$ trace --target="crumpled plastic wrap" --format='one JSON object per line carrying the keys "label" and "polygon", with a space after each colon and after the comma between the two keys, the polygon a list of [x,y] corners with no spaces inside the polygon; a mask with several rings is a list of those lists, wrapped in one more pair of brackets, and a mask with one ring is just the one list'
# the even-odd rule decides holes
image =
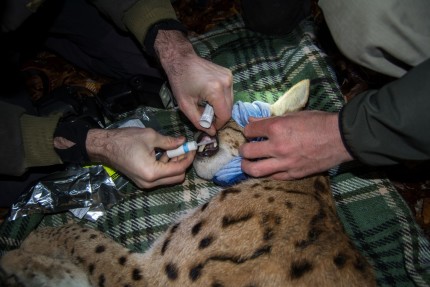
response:
{"label": "crumpled plastic wrap", "polygon": [[[88,167],[75,166],[71,165],[66,171],[60,171],[52,174],[42,179],[26,193],[21,196],[17,202],[11,208],[11,212],[8,220],[12,221],[18,218],[37,213],[41,213],[46,214],[70,211],[74,216],[94,222],[98,220],[101,216],[105,215],[107,210],[120,201],[123,195],[119,192],[130,182],[127,178],[119,175],[114,169],[100,165],[96,165]],[[150,127],[163,134],[156,117],[157,109],[146,107],[140,107],[134,111],[124,114],[123,119],[119,120],[107,127],[109,129],[113,128],[136,127],[143,128]]]}
{"label": "crumpled plastic wrap", "polygon": [[12,206],[9,220],[13,220],[36,213],[42,213],[47,214],[68,211],[72,212],[76,217],[83,218],[94,222],[100,217],[105,214],[105,210],[109,208],[121,200],[122,196],[117,189],[112,179],[101,165],[87,167],[71,166],[67,170],[54,173],[42,179],[26,193],[21,196],[17,203]]}

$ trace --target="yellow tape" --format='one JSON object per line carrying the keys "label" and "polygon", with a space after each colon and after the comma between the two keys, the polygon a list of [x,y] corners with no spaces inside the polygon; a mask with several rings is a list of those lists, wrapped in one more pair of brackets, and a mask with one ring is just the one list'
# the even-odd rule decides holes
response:
{"label": "yellow tape", "polygon": [[[109,167],[103,165],[103,167],[110,177],[114,180],[119,176],[117,172],[113,169]],[[84,166],[85,168],[89,168],[91,166]]]}
{"label": "yellow tape", "polygon": [[111,177],[113,177],[117,172],[111,168],[106,166],[103,166],[103,167],[109,175]]}

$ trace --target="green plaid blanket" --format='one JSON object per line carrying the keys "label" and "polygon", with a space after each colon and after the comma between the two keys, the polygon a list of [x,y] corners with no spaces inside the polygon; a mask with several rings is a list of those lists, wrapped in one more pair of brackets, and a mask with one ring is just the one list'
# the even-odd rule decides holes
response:
{"label": "green plaid blanket", "polygon": [[[289,35],[281,38],[268,37],[246,30],[240,17],[236,17],[228,20],[212,31],[192,39],[195,49],[204,57],[233,71],[235,100],[251,101],[258,100],[273,102],[288,89],[301,80],[307,78],[311,80],[311,95],[308,108],[329,111],[338,111],[343,104],[343,99],[336,81],[336,77],[325,54],[316,45],[312,21],[305,21]],[[375,268],[379,286],[430,286],[430,254],[429,243],[415,222],[408,207],[393,186],[380,170],[373,169],[354,163],[340,166],[330,171],[333,192],[338,208],[338,213],[347,231],[355,243]],[[106,215],[99,219],[96,223],[84,222],[84,224],[101,230],[119,242],[133,250],[143,252],[180,215],[206,201],[219,191],[219,187],[198,178],[191,168],[183,184],[172,187],[161,188],[150,191],[141,191],[120,177],[115,181],[126,198],[107,211]],[[52,215],[43,215],[37,214],[22,218],[12,222],[6,222],[0,226],[0,254],[17,247],[24,238],[34,229],[40,226],[58,226],[75,219],[69,212]],[[148,110],[164,133],[172,135],[185,135],[191,139],[194,130],[176,110]]]}

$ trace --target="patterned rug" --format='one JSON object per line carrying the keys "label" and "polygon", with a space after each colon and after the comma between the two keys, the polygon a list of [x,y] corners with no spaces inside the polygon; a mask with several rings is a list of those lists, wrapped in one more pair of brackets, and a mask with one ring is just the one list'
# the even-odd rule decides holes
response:
{"label": "patterned rug", "polygon": [[[244,28],[241,18],[237,15],[220,24],[214,29],[192,39],[195,49],[204,57],[233,71],[235,100],[273,102],[288,89],[301,80],[307,78],[311,80],[311,96],[307,108],[328,111],[338,111],[344,102],[335,74],[329,65],[327,57],[316,45],[313,21],[305,21],[293,32],[282,38],[269,37],[254,33]],[[379,286],[430,286],[430,244],[415,221],[407,205],[385,174],[379,170],[353,163],[340,166],[330,171],[333,193],[337,204],[338,212],[347,232],[375,269]],[[108,210],[107,214],[94,223],[83,221],[81,223],[101,230],[119,242],[135,251],[144,252],[160,233],[167,229],[168,225],[182,214],[206,201],[221,189],[217,186],[198,178],[193,169],[189,169],[184,184],[141,192],[121,177],[116,179],[116,183],[126,198]],[[9,222],[4,222],[0,227],[0,254],[17,247],[32,230],[41,226],[58,226],[70,221],[78,221],[69,212],[49,215],[36,214]],[[184,135],[191,139],[194,130],[176,110],[149,110],[145,110],[157,123],[161,132],[171,135]]]}

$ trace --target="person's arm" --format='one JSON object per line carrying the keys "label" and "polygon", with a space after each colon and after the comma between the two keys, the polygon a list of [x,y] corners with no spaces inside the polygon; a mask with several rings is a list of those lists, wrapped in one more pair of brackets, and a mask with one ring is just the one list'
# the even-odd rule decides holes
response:
{"label": "person's arm", "polygon": [[253,119],[245,126],[244,135],[249,139],[264,137],[265,141],[251,141],[240,146],[239,153],[243,158],[241,167],[244,172],[255,177],[269,176],[278,180],[288,180],[301,178],[327,170],[339,164],[353,159],[344,146],[341,139],[338,123],[338,114],[320,111],[302,111],[287,114],[283,116],[258,119]]}
{"label": "person's arm", "polygon": [[5,103],[0,101],[0,146],[1,150],[0,157],[0,175],[21,176],[29,167],[54,165],[69,162],[85,163],[96,162],[111,166],[128,177],[140,187],[145,188],[150,188],[160,185],[179,183],[184,180],[186,170],[191,165],[195,152],[191,152],[183,156],[171,159],[164,156],[158,161],[155,156],[155,148],[168,150],[176,148],[185,142],[183,137],[177,138],[164,136],[149,128],[130,128],[106,130],[90,128],[83,123],[77,125],[59,122],[60,116],[42,117],[26,115],[24,109],[17,106]]}
{"label": "person's arm", "polygon": [[378,90],[368,91],[356,96],[352,101],[345,105],[340,115],[340,126],[344,144],[353,156],[363,162],[370,165],[390,165],[410,161],[430,160],[430,59],[417,66],[400,79],[390,83]]}
{"label": "person's arm", "polygon": [[242,168],[245,173],[255,177],[266,176],[286,180],[300,178],[316,173],[325,171],[341,163],[357,159],[365,164],[374,165],[390,165],[415,161],[430,160],[430,112],[428,111],[430,98],[430,60],[427,60],[403,77],[387,85],[378,91],[369,91],[356,96],[352,101],[345,105],[340,114],[317,111],[303,111],[278,117],[256,120],[252,120],[244,129],[245,136],[249,138],[264,137],[266,141],[245,143],[240,148],[240,153],[243,158]]}
{"label": "person's arm", "polygon": [[[158,28],[174,30],[186,31],[185,27],[178,21],[174,8],[169,0],[93,0],[92,2],[97,8],[101,12],[109,18],[115,25],[119,29],[130,32],[141,46],[145,52],[151,56],[155,56],[153,46]],[[160,25],[159,28],[155,26]]]}
{"label": "person's arm", "polygon": [[[168,78],[173,93],[181,110],[194,125],[197,129],[201,129],[212,135],[230,119],[233,101],[232,85],[233,79],[231,71],[202,58],[196,53],[186,34],[186,29],[177,19],[173,8],[168,0],[137,1],[124,15],[123,19],[129,29],[142,44],[145,51],[158,59]],[[199,120],[204,109],[203,102],[207,102],[213,106],[215,115],[214,123],[209,129],[205,129],[199,125]]]}
{"label": "person's arm", "polygon": [[[156,38],[154,47],[160,62],[168,77],[171,88],[181,110],[194,125],[198,129],[203,130],[212,135],[216,134],[216,129],[221,128],[231,117],[233,98],[232,86],[233,78],[230,70],[215,64],[198,56],[187,38],[180,31],[159,30]],[[208,129],[202,128],[198,123],[204,108],[203,101],[211,104],[214,109],[215,116],[213,125]]]}
{"label": "person's arm", "polygon": [[84,121],[76,121],[72,123],[67,123],[60,122],[54,134],[54,146],[56,151],[60,156],[64,162],[73,162],[81,164],[86,163],[100,163],[112,167],[132,180],[138,187],[145,188],[150,188],[161,185],[179,183],[184,180],[187,168],[191,165],[195,152],[191,152],[183,156],[170,159],[165,155],[158,161],[155,154],[155,148],[166,150],[174,149],[184,143],[185,139],[184,137],[175,138],[163,135],[150,128],[128,128],[106,129],[93,128]]}
{"label": "person's arm", "polygon": [[[200,57],[194,50],[186,35],[187,29],[178,20],[170,0],[140,0],[136,1],[126,0],[115,6],[113,1],[97,0],[93,3],[114,21],[118,27],[131,32],[147,54],[158,59],[168,78],[173,93],[181,110],[196,127],[207,132],[212,135],[230,119],[233,100],[232,86],[233,78],[230,70],[215,64]],[[213,106],[215,115],[214,124],[208,129],[203,128],[198,123],[204,108],[203,102],[208,102]]]}
{"label": "person's arm", "polygon": [[159,160],[156,159],[155,148],[167,150],[174,149],[184,143],[185,139],[184,137],[175,138],[162,135],[150,128],[121,128],[112,130],[92,129],[88,132],[86,143],[88,155],[92,162],[99,162],[107,165],[117,170],[125,175],[141,188],[152,188],[156,186],[180,183],[184,180],[187,168],[191,165],[195,155],[195,151],[190,152],[182,156],[176,158],[170,159],[165,155]]}

